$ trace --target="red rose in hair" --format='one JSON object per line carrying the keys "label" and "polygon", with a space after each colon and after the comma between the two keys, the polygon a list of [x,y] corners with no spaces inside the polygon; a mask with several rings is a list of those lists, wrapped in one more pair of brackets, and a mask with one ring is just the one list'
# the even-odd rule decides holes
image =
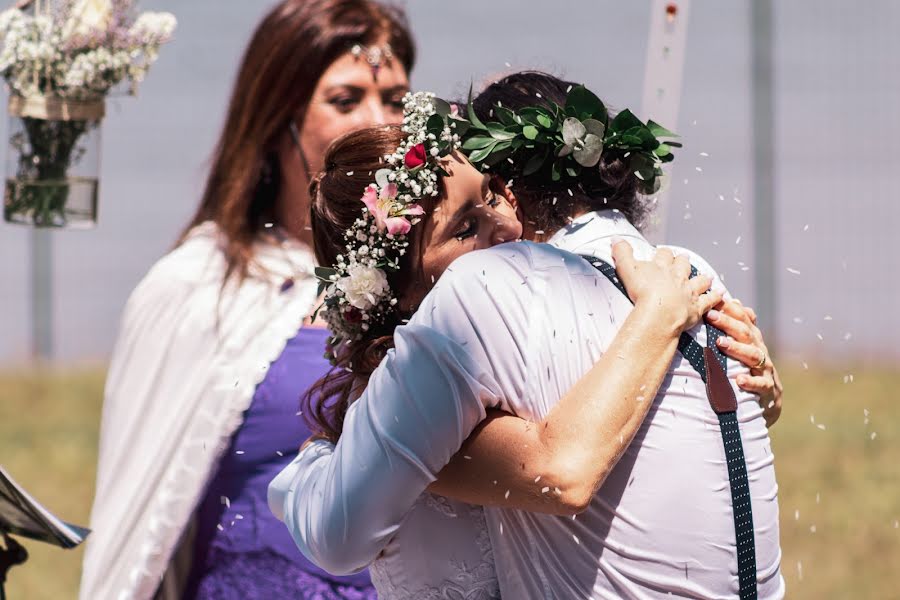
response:
{"label": "red rose in hair", "polygon": [[424,143],[419,143],[408,150],[404,157],[404,164],[409,169],[414,169],[420,167],[426,163],[426,153]]}
{"label": "red rose in hair", "polygon": [[346,322],[353,324],[360,323],[362,320],[362,314],[358,309],[354,308],[350,308],[345,311],[343,315]]}

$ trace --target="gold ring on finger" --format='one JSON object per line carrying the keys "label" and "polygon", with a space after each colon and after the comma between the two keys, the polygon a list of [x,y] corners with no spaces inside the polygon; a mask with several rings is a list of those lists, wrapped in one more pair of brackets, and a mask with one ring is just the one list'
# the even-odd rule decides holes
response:
{"label": "gold ring on finger", "polygon": [[763,369],[766,365],[768,360],[767,357],[766,353],[762,352],[761,354],[762,354],[761,358],[759,362],[754,368],[754,369],[759,370]]}

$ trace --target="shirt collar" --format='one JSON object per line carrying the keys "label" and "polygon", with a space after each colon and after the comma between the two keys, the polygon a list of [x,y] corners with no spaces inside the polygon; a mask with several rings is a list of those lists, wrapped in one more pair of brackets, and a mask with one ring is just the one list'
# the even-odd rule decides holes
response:
{"label": "shirt collar", "polygon": [[587,246],[593,245],[599,240],[612,237],[645,239],[637,229],[617,210],[602,210],[587,213],[575,218],[565,227],[556,232],[550,239],[549,243],[559,248],[575,253]]}

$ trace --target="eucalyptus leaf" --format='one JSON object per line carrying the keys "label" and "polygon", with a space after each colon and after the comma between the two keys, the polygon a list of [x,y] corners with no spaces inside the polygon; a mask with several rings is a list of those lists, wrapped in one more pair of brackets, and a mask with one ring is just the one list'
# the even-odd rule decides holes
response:
{"label": "eucalyptus leaf", "polygon": [[[311,322],[315,322],[320,312],[327,305],[323,302],[316,307],[310,318]],[[321,282],[317,291],[317,296],[321,296],[325,291],[322,287]],[[327,358],[327,356],[324,357]]]}
{"label": "eucalyptus leaf", "polygon": [[501,148],[499,147],[505,142],[500,142],[494,150],[483,162],[483,164],[492,167],[505,160],[515,152],[511,147]]}
{"label": "eucalyptus leaf", "polygon": [[314,269],[314,273],[317,278],[330,282],[330,277],[338,273],[334,268],[317,266]]}
{"label": "eucalyptus leaf", "polygon": [[669,130],[655,122],[650,119],[647,123],[647,127],[655,137],[680,137],[679,135]]}
{"label": "eucalyptus leaf", "polygon": [[592,134],[602,139],[604,137],[606,130],[606,126],[601,122],[597,120],[593,119],[587,119],[582,122],[588,134]]}
{"label": "eucalyptus leaf", "polygon": [[602,122],[606,121],[608,117],[606,109],[602,101],[594,94],[582,85],[573,88],[567,96],[565,107],[568,115],[570,108],[574,110],[574,115],[581,120],[589,118],[597,119]]}
{"label": "eucalyptus leaf", "polygon": [[470,85],[467,106],[467,116],[472,125],[481,129],[486,129],[485,124],[480,120],[475,112],[473,105],[473,88],[471,83]]}
{"label": "eucalyptus leaf", "polygon": [[517,114],[524,123],[536,126],[541,126],[540,119],[543,117],[549,117],[550,113],[542,107],[529,106],[521,109]]}
{"label": "eucalyptus leaf", "polygon": [[535,154],[531,156],[525,165],[522,172],[523,176],[529,176],[539,171],[543,165],[546,159],[546,153],[541,154]]}
{"label": "eucalyptus leaf", "polygon": [[462,147],[463,150],[475,150],[486,147],[496,142],[495,138],[484,136],[475,136],[467,139],[463,142]]}
{"label": "eucalyptus leaf", "polygon": [[468,121],[457,119],[452,119],[455,124],[454,133],[463,138],[471,127],[471,125]]}
{"label": "eucalyptus leaf", "polygon": [[562,160],[557,160],[553,162],[551,170],[551,177],[552,181],[556,182],[560,180],[562,175]]}
{"label": "eucalyptus leaf", "polygon": [[552,128],[553,124],[553,120],[550,116],[546,115],[538,115],[537,120],[539,124],[543,127],[548,129]]}
{"label": "eucalyptus leaf", "polygon": [[506,130],[501,123],[493,122],[489,122],[487,125],[488,130],[493,138],[497,140],[510,140],[514,138],[516,134]]}
{"label": "eucalyptus leaf", "polygon": [[585,125],[579,120],[570,116],[563,122],[562,131],[562,136],[566,145],[572,146],[580,142],[587,132]]}
{"label": "eucalyptus leaf", "polygon": [[473,163],[480,163],[492,153],[496,140],[490,145],[480,149],[475,150],[469,154],[468,159]]}
{"label": "eucalyptus leaf", "polygon": [[603,148],[603,142],[601,137],[590,133],[585,136],[582,148],[574,148],[573,155],[574,159],[582,166],[587,167],[592,167],[597,165],[600,160]]}
{"label": "eucalyptus leaf", "polygon": [[609,127],[611,131],[617,131],[621,132],[626,131],[634,127],[644,127],[643,123],[628,109],[624,109],[615,116]]}
{"label": "eucalyptus leaf", "polygon": [[664,178],[658,175],[649,180],[642,185],[640,190],[643,195],[650,196],[658,193],[662,186],[664,182]]}
{"label": "eucalyptus leaf", "polygon": [[443,130],[445,126],[445,120],[441,115],[437,114],[432,114],[426,122],[426,130],[430,133],[440,134]]}
{"label": "eucalyptus leaf", "polygon": [[643,181],[649,181],[654,178],[656,171],[656,167],[653,160],[643,154],[635,153],[631,155],[629,164],[632,171],[636,172]]}
{"label": "eucalyptus leaf", "polygon": [[523,134],[526,139],[533,140],[538,136],[538,129],[533,125],[526,125],[523,129]]}
{"label": "eucalyptus leaf", "polygon": [[504,141],[498,141],[494,146],[493,152],[497,152],[505,150],[512,147],[512,140],[506,140]]}
{"label": "eucalyptus leaf", "polygon": [[498,105],[494,107],[494,114],[503,125],[508,126],[512,126],[517,125],[513,111],[507,108]]}
{"label": "eucalyptus leaf", "polygon": [[433,100],[433,104],[435,108],[436,114],[446,118],[450,115],[451,111],[451,107],[449,103],[444,100],[440,98],[435,97]]}
{"label": "eucalyptus leaf", "polygon": [[671,155],[671,150],[669,146],[665,144],[661,144],[653,151],[657,156],[661,158],[666,156]]}

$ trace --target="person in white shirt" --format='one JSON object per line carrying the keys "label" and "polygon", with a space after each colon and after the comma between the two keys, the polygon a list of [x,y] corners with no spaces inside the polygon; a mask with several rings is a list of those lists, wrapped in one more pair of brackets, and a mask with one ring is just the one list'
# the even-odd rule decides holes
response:
{"label": "person in white shirt", "polygon": [[[460,482],[455,497],[504,506],[486,511],[500,589],[506,597],[641,597],[665,594],[715,596],[733,587],[729,539],[721,518],[730,515],[727,483],[722,489],[722,441],[704,413],[711,413],[702,388],[695,389],[696,374],[670,351],[664,362],[669,375],[658,396],[653,386],[624,378],[625,417],[598,434],[588,409],[562,429],[552,427],[553,406],[571,387],[588,385],[600,394],[641,360],[640,342],[627,354],[616,348],[618,328],[632,329],[639,311],[587,262],[546,245],[520,243],[472,253],[452,263],[408,324],[395,330],[396,349],[370,377],[368,388],[348,410],[337,446],[315,440],[270,486],[270,506],[283,516],[303,551],[327,568],[340,571],[361,568],[414,522],[410,508],[491,405],[540,423],[517,433],[538,447],[549,440],[568,439],[574,463],[525,460],[510,471],[504,455],[531,455],[515,437],[516,426],[498,425],[514,418],[497,419],[480,429],[447,471]],[[591,479],[587,499],[569,504],[585,512],[578,520],[509,510],[510,505],[540,510],[539,497],[573,497],[571,473],[577,470],[579,454],[604,465]],[[630,236],[639,253],[648,254],[649,246],[625,220],[587,213],[576,225],[593,231],[593,251],[602,253],[606,233]],[[757,398],[745,393],[741,397],[741,420],[756,427],[746,440],[749,465],[769,446]],[[770,462],[761,461],[750,477],[764,488],[774,483]],[[772,548],[760,545],[760,585],[771,579]],[[623,462],[609,472],[618,456],[607,454],[617,441],[623,449],[636,430],[638,443],[630,447]],[[754,513],[762,515],[763,528],[770,527],[774,495],[757,510],[757,489],[753,489]],[[601,355],[618,367],[591,381],[591,366]],[[492,441],[511,440],[506,452],[477,453]],[[694,490],[708,487],[710,498],[699,498],[673,493],[684,487]],[[510,487],[494,473],[507,473],[531,484]],[[430,267],[443,268],[447,264],[427,262],[427,247],[420,269],[427,282]],[[454,167],[444,179],[448,199],[459,173]],[[423,541],[441,534],[423,527],[413,532]],[[733,341],[734,354],[750,354],[750,348]],[[594,222],[617,224],[598,235]],[[629,272],[634,262],[620,248]],[[593,493],[606,478],[608,482],[595,497]],[[643,477],[629,478],[640,466]],[[729,317],[720,313],[717,320],[728,324]],[[679,579],[669,572],[677,562]],[[766,388],[757,378],[746,383]],[[433,243],[436,226],[426,234]],[[650,420],[639,425],[649,408]],[[777,520],[773,537],[777,554]],[[444,543],[433,549],[440,556]]]}

